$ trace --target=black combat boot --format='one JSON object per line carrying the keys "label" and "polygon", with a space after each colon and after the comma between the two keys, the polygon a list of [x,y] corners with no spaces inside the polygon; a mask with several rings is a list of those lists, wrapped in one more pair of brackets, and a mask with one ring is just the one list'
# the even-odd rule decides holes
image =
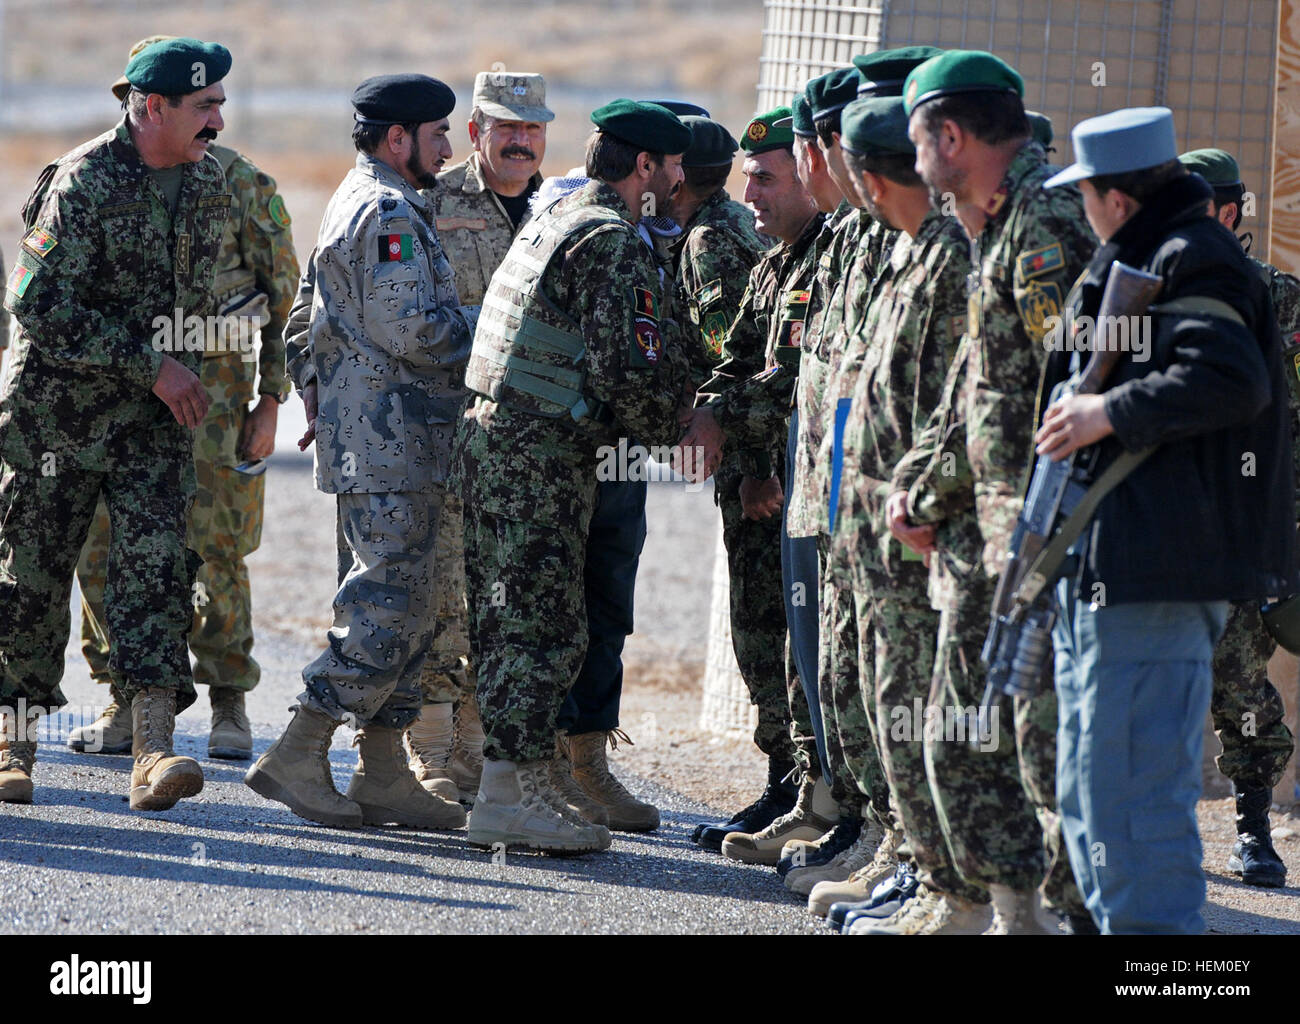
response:
{"label": "black combat boot", "polygon": [[1283,887],[1286,879],[1286,867],[1271,843],[1269,812],[1271,804],[1271,791],[1268,787],[1254,786],[1240,789],[1236,796],[1238,838],[1228,860],[1228,870],[1241,875],[1246,884],[1263,887]]}
{"label": "black combat boot", "polygon": [[804,846],[794,855],[783,855],[777,866],[777,874],[784,879],[793,870],[821,866],[827,864],[837,856],[856,842],[864,824],[863,820],[860,816],[851,818],[841,818],[834,828],[815,844]]}
{"label": "black combat boot", "polygon": [[789,812],[794,808],[798,793],[798,785],[785,779],[794,769],[792,762],[769,758],[767,785],[759,799],[739,812],[726,822],[703,823],[697,826],[691,840],[707,850],[719,853],[725,836],[732,832],[754,833],[762,831],[777,818]]}

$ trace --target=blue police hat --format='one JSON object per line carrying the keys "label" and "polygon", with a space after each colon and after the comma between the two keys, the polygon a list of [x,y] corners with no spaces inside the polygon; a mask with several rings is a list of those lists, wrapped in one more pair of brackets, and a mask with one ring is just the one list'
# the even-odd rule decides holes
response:
{"label": "blue police hat", "polygon": [[1125,173],[1155,166],[1177,159],[1178,153],[1172,112],[1166,107],[1148,107],[1123,109],[1082,121],[1072,130],[1072,141],[1077,162],[1043,183],[1045,189],[1096,176]]}

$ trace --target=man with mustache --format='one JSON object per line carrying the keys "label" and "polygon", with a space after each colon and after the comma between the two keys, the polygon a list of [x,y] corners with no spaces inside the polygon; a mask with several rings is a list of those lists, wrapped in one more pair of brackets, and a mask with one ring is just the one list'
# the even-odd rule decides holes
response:
{"label": "man with mustache", "polygon": [[[474,150],[467,159],[439,173],[437,187],[428,193],[439,236],[456,276],[456,288],[462,304],[478,305],[521,224],[527,219],[530,200],[543,180],[538,169],[545,154],[547,125],[555,115],[545,104],[545,80],[538,74],[490,71],[477,74],[467,130]],[[435,558],[438,582],[433,642],[420,679],[426,704],[407,734],[412,769],[427,791],[472,803],[481,774],[483,733],[476,700],[474,668],[470,663],[465,587],[463,510],[459,496],[448,492],[445,496]]]}
{"label": "man with mustache", "polygon": [[195,490],[191,431],[201,423],[210,404],[199,377],[200,355],[180,342],[176,321],[214,313],[214,277],[231,197],[207,139],[222,129],[223,79],[231,66],[230,52],[218,44],[184,38],[157,42],[135,55],[124,70],[129,86],[124,119],[113,129],[45,167],[23,211],[25,232],[3,301],[18,323],[12,367],[0,403],[0,706],[27,706],[28,715],[10,716],[0,737],[0,800],[30,803],[36,746],[33,715],[67,703],[60,689],[72,574],[101,492],[115,526],[108,564],[108,626],[114,638],[113,664],[132,709],[134,763],[129,786],[132,810],[164,810],[201,790],[204,776],[195,760],[171,752],[175,714],[195,700],[186,642],[191,620],[191,589],[199,559],[186,545],[186,510]]}

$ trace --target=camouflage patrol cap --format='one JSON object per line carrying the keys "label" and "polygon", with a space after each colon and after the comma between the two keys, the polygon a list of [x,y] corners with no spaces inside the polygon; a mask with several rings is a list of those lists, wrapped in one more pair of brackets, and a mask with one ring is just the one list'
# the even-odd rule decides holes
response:
{"label": "camouflage patrol cap", "polygon": [[501,72],[480,72],[476,75],[471,105],[487,115],[498,119],[527,122],[550,122],[556,116],[546,105],[546,85],[542,75],[535,73]]}
{"label": "camouflage patrol cap", "polygon": [[841,115],[841,147],[847,151],[866,156],[895,155],[915,156],[915,149],[908,136],[908,119],[901,97],[863,97],[846,106]]}
{"label": "camouflage patrol cap", "polygon": [[691,142],[691,132],[674,113],[657,104],[627,99],[617,99],[592,112],[590,119],[599,129],[647,152],[670,154],[683,154]]}
{"label": "camouflage patrol cap", "polygon": [[723,125],[706,117],[685,114],[680,119],[691,131],[691,141],[682,158],[682,167],[718,167],[731,165],[739,144]]}
{"label": "camouflage patrol cap", "polygon": [[174,37],[147,44],[128,61],[124,74],[131,87],[141,92],[173,96],[185,95],[218,83],[228,74],[232,63],[231,55],[224,46],[187,37]]}
{"label": "camouflage patrol cap", "polygon": [[762,114],[756,115],[747,125],[740,142],[741,148],[751,155],[758,155],[767,151],[780,148],[791,150],[793,141],[791,110],[789,106],[781,106]]}
{"label": "camouflage patrol cap", "polygon": [[944,52],[941,48],[925,45],[876,51],[872,53],[853,57],[853,63],[860,76],[857,92],[857,96],[901,96],[905,80],[910,71],[927,60]]}
{"label": "camouflage patrol cap", "polygon": [[1243,185],[1238,164],[1234,158],[1224,150],[1215,148],[1204,148],[1183,153],[1178,159],[1189,170],[1198,174],[1215,189],[1228,189]]}
{"label": "camouflage patrol cap", "polygon": [[[159,42],[176,38],[170,35],[152,35],[138,41],[130,49],[128,55],[128,62],[149,45]],[[119,101],[124,100],[131,87],[129,80],[123,75],[116,80],[111,87],[111,91]]]}
{"label": "camouflage patrol cap", "polygon": [[1022,77],[1002,59],[989,52],[966,50],[950,50],[929,59],[909,73],[904,88],[904,97],[909,115],[923,103],[946,96],[978,92],[1013,93],[1023,99],[1024,87]]}

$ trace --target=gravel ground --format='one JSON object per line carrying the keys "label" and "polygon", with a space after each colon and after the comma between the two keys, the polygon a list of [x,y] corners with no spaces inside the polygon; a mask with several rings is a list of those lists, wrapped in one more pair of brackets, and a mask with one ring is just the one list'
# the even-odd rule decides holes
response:
{"label": "gravel ground", "polygon": [[[177,720],[177,750],[200,759],[208,782],[200,795],[162,814],[131,814],[126,803],[130,758],[72,754],[58,737],[40,746],[33,806],[0,805],[0,930],[27,933],[481,932],[486,933],[820,933],[770,869],[737,865],[694,848],[687,840],[695,823],[751,800],[763,784],[763,759],[746,740],[709,737],[698,728],[716,514],[709,490],[689,494],[678,484],[651,486],[650,530],[637,591],[637,633],[629,639],[622,723],[635,742],[610,756],[631,790],[660,806],[664,824],[652,835],[619,834],[607,855],[563,859],[510,852],[502,863],[465,845],[462,834],[374,828],[345,833],[305,823],[241,785],[245,765],[206,758],[206,696]],[[277,456],[268,475],[268,512],[262,547],[250,560],[263,680],[247,701],[259,754],[283,729],[302,666],[315,655],[328,625],[333,567],[333,500],[313,490],[309,459],[289,454]],[[1300,932],[1300,904],[1293,889],[1268,892],[1243,886],[1220,871],[1233,837],[1230,800],[1204,801],[1200,809],[1211,895],[1206,915],[1213,932]],[[70,641],[64,687],[70,702],[65,732],[104,699]],[[1276,817],[1279,850],[1300,879],[1300,823]],[[344,788],[356,758],[342,729],[330,753],[337,786]],[[281,431],[281,452],[294,434],[293,403]]]}

